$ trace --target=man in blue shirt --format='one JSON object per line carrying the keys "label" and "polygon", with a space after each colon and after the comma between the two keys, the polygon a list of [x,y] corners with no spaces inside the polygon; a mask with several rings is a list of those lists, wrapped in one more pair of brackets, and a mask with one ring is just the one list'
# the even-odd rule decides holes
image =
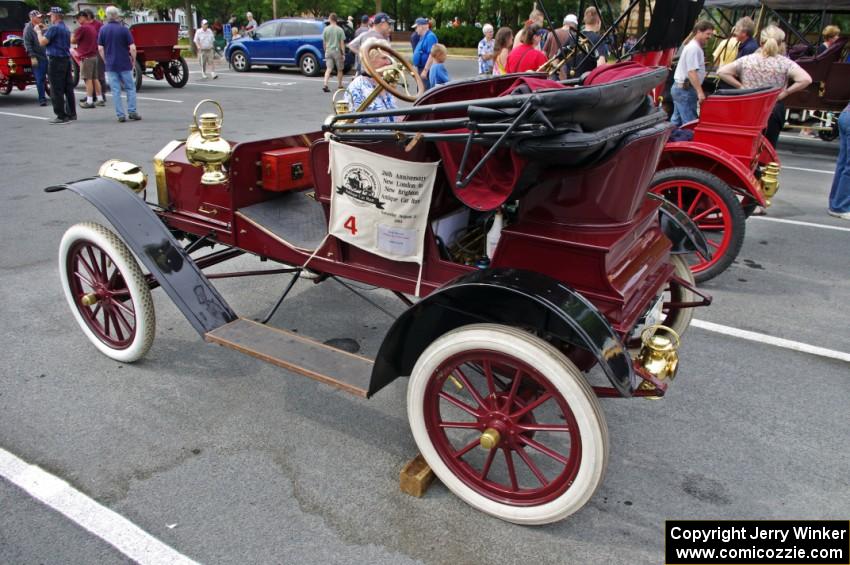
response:
{"label": "man in blue shirt", "polygon": [[[118,121],[125,122],[127,117],[131,120],[141,120],[141,116],[137,112],[135,82],[133,78],[132,70],[136,61],[136,47],[130,31],[120,22],[118,9],[110,5],[106,10],[107,23],[101,28],[98,37],[98,49],[105,62],[107,80],[113,93],[112,97]],[[122,87],[126,91],[128,115],[125,116],[121,92]]]}
{"label": "man in blue shirt", "polygon": [[755,30],[755,23],[750,17],[741,17],[736,23],[734,29],[736,38],[739,43],[737,58],[752,54],[758,50],[759,46],[758,42],[754,39],[753,35]]}
{"label": "man in blue shirt", "polygon": [[53,124],[65,124],[77,119],[72,80],[70,52],[70,33],[63,21],[63,10],[58,7],[51,7],[50,12],[51,26],[45,31],[40,25],[35,28],[39,44],[44,47],[48,58],[48,77],[51,89],[51,100],[56,117],[48,123]]}
{"label": "man in blue shirt", "polygon": [[413,53],[413,63],[416,67],[422,79],[426,89],[430,88],[429,79],[429,73],[433,61],[430,55],[433,47],[438,41],[437,36],[430,29],[430,23],[427,18],[421,17],[415,20],[417,34],[421,37]]}

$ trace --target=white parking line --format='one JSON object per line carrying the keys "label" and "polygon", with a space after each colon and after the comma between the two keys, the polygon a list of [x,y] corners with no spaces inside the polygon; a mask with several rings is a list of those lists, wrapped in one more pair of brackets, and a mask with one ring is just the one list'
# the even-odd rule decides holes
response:
{"label": "white parking line", "polygon": [[781,167],[784,171],[786,169],[800,171],[817,173],[833,175],[835,170],[823,170],[790,166],[784,165]]}
{"label": "white parking line", "polygon": [[167,99],[155,98],[151,97],[137,96],[138,99],[156,101],[164,102],[177,103],[182,103],[185,102],[181,100]]}
{"label": "white parking line", "polygon": [[833,350],[791,340],[776,337],[765,334],[749,331],[701,320],[693,319],[691,325],[698,328],[751,341],[762,343],[792,350],[847,362],[850,362],[850,353]]}
{"label": "white parking line", "polygon": [[31,496],[65,516],[75,523],[108,543],[132,560],[141,564],[182,564],[191,565],[197,563],[139,528],[125,518],[98,503],[72,487],[66,482],[0,448],[0,475],[26,492]]}
{"label": "white parking line", "polygon": [[195,82],[191,82],[189,85],[196,86],[237,89],[257,90],[264,91],[283,92],[283,90],[279,88],[266,88],[258,87],[242,86],[219,84],[212,84]]}
{"label": "white parking line", "polygon": [[46,117],[27,115],[28,114],[23,114],[8,112],[0,112],[0,114],[5,115],[34,119],[43,120],[48,120],[51,118]]}
{"label": "white parking line", "polygon": [[[312,77],[308,77],[295,72],[285,73],[282,72],[277,74],[271,73],[261,73],[250,71],[242,73],[227,70],[217,71],[220,76],[226,76],[244,78],[251,78],[255,77],[260,78],[271,78],[287,80],[292,80],[312,82],[323,81],[323,76]],[[191,71],[190,74],[200,74],[200,71]],[[345,76],[353,78],[350,74]]]}
{"label": "white parking line", "polygon": [[749,220],[756,220],[773,222],[804,226],[830,230],[850,232],[850,228],[837,226],[792,220],[759,216],[752,216]]}

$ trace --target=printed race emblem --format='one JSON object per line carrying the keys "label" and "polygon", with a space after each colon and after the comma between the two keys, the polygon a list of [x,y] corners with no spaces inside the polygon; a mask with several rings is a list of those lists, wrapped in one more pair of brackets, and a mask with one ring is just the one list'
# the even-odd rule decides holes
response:
{"label": "printed race emblem", "polygon": [[428,228],[428,215],[439,163],[424,163],[407,161],[371,152],[361,148],[347,145],[331,140],[329,154],[329,168],[332,184],[328,234],[339,240],[379,256],[397,261],[412,262],[421,265],[413,294],[419,295],[421,282],[425,235]]}
{"label": "printed race emblem", "polygon": [[381,186],[376,174],[369,168],[359,163],[355,163],[345,167],[342,171],[341,177],[342,185],[336,187],[337,194],[344,194],[351,198],[354,204],[361,206],[374,205],[377,209],[384,210],[384,203],[380,201]]}

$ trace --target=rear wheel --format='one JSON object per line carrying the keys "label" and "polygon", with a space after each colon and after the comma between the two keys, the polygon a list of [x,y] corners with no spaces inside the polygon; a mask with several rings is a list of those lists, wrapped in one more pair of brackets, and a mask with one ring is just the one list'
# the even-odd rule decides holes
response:
{"label": "rear wheel", "polygon": [[177,59],[172,60],[166,63],[164,77],[169,84],[170,85],[175,88],[182,88],[187,84],[189,77],[189,72],[188,65],[182,56]]}
{"label": "rear wheel", "polygon": [[[670,280],[664,292],[663,305],[663,313],[664,317],[661,323],[675,331],[680,337],[686,332],[693,318],[693,308],[683,308],[675,305],[678,304],[692,302],[697,299],[695,294],[676,280]],[[695,286],[695,279],[686,261],[682,255],[673,255],[670,260],[674,267],[674,275],[691,286]]]}
{"label": "rear wheel", "polygon": [[248,59],[245,53],[241,50],[234,50],[230,57],[230,65],[238,72],[245,72],[251,70],[251,64]]}
{"label": "rear wheel", "polygon": [[321,70],[319,62],[315,55],[306,52],[301,58],[299,62],[299,66],[302,73],[307,76],[317,76]]}
{"label": "rear wheel", "polygon": [[117,361],[129,363],[138,360],[150,349],[155,333],[155,314],[149,287],[139,266],[132,254],[118,236],[105,227],[95,223],[80,223],[68,229],[61,240],[59,255],[59,271],[65,295],[74,316],[86,336],[105,355]]}
{"label": "rear wheel", "polygon": [[829,130],[819,130],[818,135],[822,140],[827,141],[833,141],[839,137],[839,131],[837,121],[836,121]]}
{"label": "rear wheel", "polygon": [[745,234],[745,215],[740,203],[727,184],[714,175],[695,168],[676,167],[656,172],[650,187],[651,192],[661,195],[687,213],[700,229],[707,240],[713,255],[710,260],[698,252],[688,256],[688,261],[698,283],[710,280],[726,270],[739,253]]}
{"label": "rear wheel", "polygon": [[142,78],[144,74],[144,69],[138,60],[136,60],[133,69],[133,78],[135,85],[136,90],[139,91],[141,87],[142,83]]}
{"label": "rear wheel", "polygon": [[455,329],[433,342],[420,356],[410,376],[407,399],[410,426],[419,450],[438,478],[460,498],[477,509],[504,520],[520,524],[543,524],[560,520],[582,508],[600,485],[607,465],[608,447],[607,426],[596,397],[577,367],[552,345],[526,332],[495,324],[474,324]]}
{"label": "rear wheel", "polygon": [[11,81],[7,80],[1,87],[0,85],[0,94],[5,95],[10,95],[13,89],[13,85]]}

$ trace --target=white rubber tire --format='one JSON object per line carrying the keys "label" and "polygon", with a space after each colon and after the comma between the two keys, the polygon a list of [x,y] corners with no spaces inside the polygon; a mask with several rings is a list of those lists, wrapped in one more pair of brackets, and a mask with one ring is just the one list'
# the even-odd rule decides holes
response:
{"label": "white rubber tire", "polygon": [[[694,308],[682,308],[665,319],[663,323],[674,330],[681,338],[690,326],[694,313]],[[680,278],[688,282],[691,286],[696,286],[694,275],[682,255],[671,255],[671,262],[674,267],[674,274]],[[680,292],[677,292],[678,296],[671,296],[671,300],[678,302],[689,302],[696,301],[697,297],[694,293],[687,289],[679,287]],[[665,290],[665,300],[671,294],[671,290]]]}
{"label": "white rubber tire", "polygon": [[[534,525],[551,523],[561,520],[582,508],[593,495],[601,483],[607,466],[608,454],[608,435],[607,426],[597,398],[581,372],[563,354],[543,340],[516,328],[495,324],[475,324],[461,327],[445,334],[435,341],[421,354],[410,376],[407,395],[408,416],[412,434],[421,453],[438,478],[457,496],[475,508],[500,519],[517,524]],[[456,354],[471,349],[492,350],[513,356],[534,367],[550,381],[566,401],[578,424],[582,453],[579,469],[571,486],[556,499],[536,506],[516,506],[495,501],[473,490],[452,472],[437,452],[427,431],[424,410],[425,391],[431,378],[443,361]]]}
{"label": "white rubber tire", "polygon": [[[88,222],[71,226],[64,234],[60,244],[59,255],[59,269],[63,290],[70,308],[82,331],[101,353],[119,362],[130,363],[136,361],[145,355],[152,345],[155,334],[155,311],[149,287],[135,258],[120,238],[110,230],[99,224]],[[67,266],[68,256],[75,244],[81,241],[90,242],[105,252],[120,272],[126,283],[133,303],[136,321],[135,335],[127,347],[118,349],[105,342],[91,329],[81,313],[77,304],[77,297],[73,296]]]}

